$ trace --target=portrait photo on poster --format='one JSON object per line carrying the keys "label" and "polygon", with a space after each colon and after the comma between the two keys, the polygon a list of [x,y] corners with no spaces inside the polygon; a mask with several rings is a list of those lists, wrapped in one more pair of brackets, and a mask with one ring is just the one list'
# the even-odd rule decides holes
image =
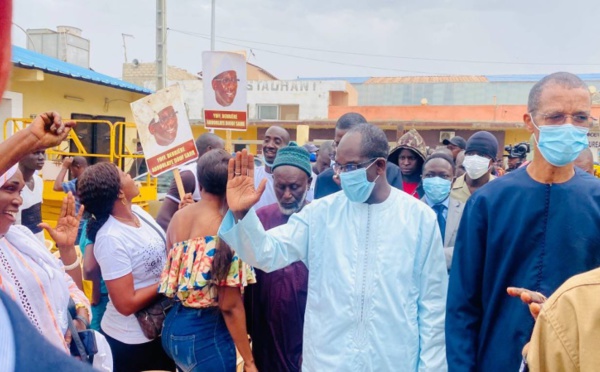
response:
{"label": "portrait photo on poster", "polygon": [[171,148],[174,148],[194,138],[187,115],[185,105],[182,96],[180,85],[174,85],[136,101],[131,104],[132,111],[136,122],[140,140],[146,157],[151,157],[161,153]]}
{"label": "portrait photo on poster", "polygon": [[177,113],[172,105],[160,109],[156,117],[154,117],[148,125],[148,129],[151,135],[153,135],[157,144],[161,146],[168,146],[172,144],[177,136],[178,124]]}
{"label": "portrait photo on poster", "polygon": [[203,55],[203,73],[205,110],[246,111],[246,65],[244,56],[238,53],[226,52],[205,52]]}

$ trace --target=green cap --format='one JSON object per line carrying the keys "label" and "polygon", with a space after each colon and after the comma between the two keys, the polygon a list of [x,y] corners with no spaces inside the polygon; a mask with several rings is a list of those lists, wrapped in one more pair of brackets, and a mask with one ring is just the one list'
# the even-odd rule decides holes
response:
{"label": "green cap", "polygon": [[290,142],[288,146],[278,149],[276,157],[273,163],[272,170],[274,170],[279,166],[288,165],[296,167],[306,172],[310,178],[312,174],[310,159],[310,155],[307,150],[302,147],[298,147],[294,142]]}

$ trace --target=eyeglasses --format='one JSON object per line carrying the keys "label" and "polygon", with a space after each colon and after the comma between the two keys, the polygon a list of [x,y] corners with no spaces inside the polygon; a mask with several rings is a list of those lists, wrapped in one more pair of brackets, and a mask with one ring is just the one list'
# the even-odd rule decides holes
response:
{"label": "eyeglasses", "polygon": [[[574,114],[555,113],[543,114],[539,114],[544,120],[544,124],[555,125],[560,125],[566,123],[569,117],[573,120],[573,124],[583,126],[590,125],[595,118],[586,113]],[[532,115],[533,113],[529,114]]]}
{"label": "eyeglasses", "polygon": [[432,178],[439,177],[445,180],[452,180],[453,178],[453,176],[451,175],[446,175],[430,173],[428,173],[424,175],[423,178]]}
{"label": "eyeglasses", "polygon": [[364,167],[373,163],[379,158],[372,158],[367,161],[362,163],[351,163],[345,164],[343,165],[336,162],[333,164],[332,168],[335,174],[339,174],[345,172],[350,172]]}
{"label": "eyeglasses", "polygon": [[230,84],[239,82],[239,79],[223,78],[219,79],[215,79],[213,80],[218,81],[225,85],[229,85]]}

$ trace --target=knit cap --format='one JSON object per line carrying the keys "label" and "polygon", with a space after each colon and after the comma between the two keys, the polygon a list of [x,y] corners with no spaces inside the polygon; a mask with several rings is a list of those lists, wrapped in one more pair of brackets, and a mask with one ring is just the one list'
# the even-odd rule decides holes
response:
{"label": "knit cap", "polygon": [[497,159],[498,149],[498,142],[495,136],[489,132],[485,131],[479,131],[472,135],[467,142],[465,151],[467,155],[470,152],[477,152],[488,157],[493,160]]}
{"label": "knit cap", "polygon": [[288,146],[278,149],[276,157],[273,163],[272,170],[274,170],[279,166],[288,165],[296,167],[306,172],[309,177],[312,175],[310,160],[310,156],[308,152],[305,148],[297,146],[295,142],[291,142]]}

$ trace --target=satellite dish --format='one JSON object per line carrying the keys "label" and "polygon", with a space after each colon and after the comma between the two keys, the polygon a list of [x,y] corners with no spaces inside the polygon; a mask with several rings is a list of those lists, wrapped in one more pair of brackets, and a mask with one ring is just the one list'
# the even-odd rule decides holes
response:
{"label": "satellite dish", "polygon": [[137,59],[133,59],[133,60],[132,62],[135,67],[139,66],[139,60]]}

